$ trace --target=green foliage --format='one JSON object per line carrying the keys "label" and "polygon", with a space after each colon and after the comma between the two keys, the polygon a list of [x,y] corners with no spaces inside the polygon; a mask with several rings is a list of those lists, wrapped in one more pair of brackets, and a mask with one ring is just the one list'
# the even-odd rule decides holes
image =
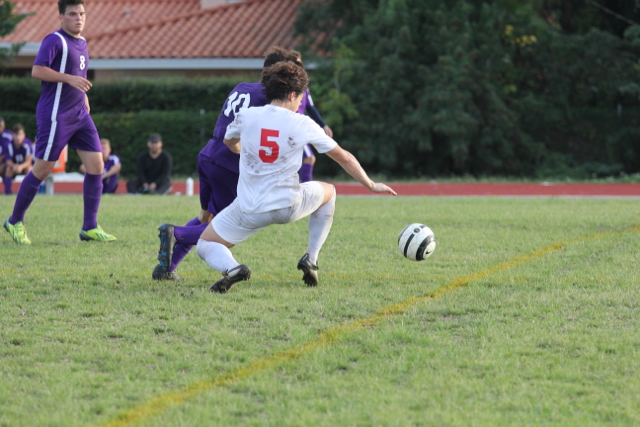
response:
{"label": "green foliage", "polygon": [[[595,28],[573,34],[562,33],[541,19],[537,11],[526,3],[507,1],[492,2],[479,0],[448,2],[410,0],[378,1],[311,2],[302,6],[297,28],[312,41],[319,30],[330,31],[326,23],[341,23],[319,48],[324,49],[325,55],[315,79],[315,92],[319,107],[324,112],[339,93],[349,113],[338,110],[337,139],[357,156],[367,168],[390,175],[433,176],[453,174],[533,176],[549,170],[547,158],[570,156],[577,166],[597,162],[607,165],[625,165],[625,172],[635,172],[626,168],[640,163],[640,157],[622,159],[618,153],[631,151],[617,145],[622,141],[614,136],[622,130],[631,135],[640,123],[627,112],[638,109],[638,72],[634,67],[639,50],[637,29],[629,28],[625,40]],[[627,141],[629,147],[639,141]]]}
{"label": "green foliage", "polygon": [[[230,91],[241,81],[256,81],[256,76],[236,76],[225,78],[197,79],[189,80],[181,78],[146,79],[133,79],[95,84],[88,93],[93,113],[114,112],[137,112],[145,110],[159,110],[163,111],[184,110],[212,110],[219,111]],[[0,79],[0,111],[29,112],[34,111],[41,92],[41,84],[37,79],[27,78],[5,77]]]}
{"label": "green foliage", "polygon": [[[20,22],[30,14],[21,14],[15,13],[16,6],[12,1],[6,0],[2,0],[0,3],[0,38],[4,37],[12,33]],[[17,53],[22,44],[18,43],[16,44],[12,44],[10,48],[0,48],[0,67],[4,65],[4,63],[11,60],[13,56]]]}
{"label": "green foliage", "polygon": [[[122,162],[122,176],[126,178],[135,176],[135,161],[140,153],[147,150],[146,142],[149,135],[156,132],[162,135],[164,149],[170,153],[173,159],[173,174],[185,176],[189,175],[195,177],[197,173],[196,163],[198,153],[210,138],[219,112],[210,111],[203,115],[196,111],[143,111],[136,113],[105,113],[91,114],[101,137],[110,139],[113,153],[119,156]],[[35,140],[36,132],[35,117],[33,113],[0,112],[0,116],[4,117],[9,127],[18,122],[23,123],[28,138]],[[80,159],[76,154],[70,152],[67,171],[77,171],[80,164]]]}

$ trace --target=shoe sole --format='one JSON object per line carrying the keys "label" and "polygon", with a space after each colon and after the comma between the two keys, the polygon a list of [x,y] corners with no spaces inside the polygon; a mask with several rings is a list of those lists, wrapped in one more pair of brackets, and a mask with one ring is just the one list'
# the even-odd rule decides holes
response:
{"label": "shoe sole", "polygon": [[318,285],[318,280],[317,271],[310,269],[306,264],[299,263],[296,269],[303,271],[303,277],[302,279],[305,284],[310,287],[314,287]]}
{"label": "shoe sole", "polygon": [[173,233],[174,225],[164,224],[158,227],[159,233],[158,237],[160,238],[160,249],[158,253],[158,260],[160,264],[165,271],[169,270],[174,247],[176,243],[175,237]]}
{"label": "shoe sole", "polygon": [[227,276],[223,277],[212,285],[209,289],[210,292],[215,293],[225,293],[230,290],[233,286],[241,281],[249,280],[251,273],[250,269],[245,265],[240,265],[239,271],[232,276],[234,277]]}

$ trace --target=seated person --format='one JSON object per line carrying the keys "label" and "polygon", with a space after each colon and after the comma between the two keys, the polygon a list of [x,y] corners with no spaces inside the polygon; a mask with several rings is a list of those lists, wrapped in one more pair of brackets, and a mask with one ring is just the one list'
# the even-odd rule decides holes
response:
{"label": "seated person", "polygon": [[164,195],[169,193],[172,188],[170,180],[170,176],[172,165],[172,159],[169,153],[162,151],[163,144],[161,136],[156,133],[150,135],[147,143],[148,151],[144,152],[139,155],[136,163],[137,175],[137,179],[128,181],[127,184],[127,192],[137,194],[151,194]]}
{"label": "seated person", "polygon": [[[101,138],[100,143],[101,141],[102,153],[104,162],[103,179],[103,187],[102,194],[112,194],[116,192],[118,185],[118,178],[122,166],[119,157],[111,152],[110,140],[106,138]],[[83,174],[87,171],[82,163],[80,166],[80,170]]]}
{"label": "seated person", "polygon": [[0,165],[6,163],[6,153],[7,145],[13,140],[13,135],[10,131],[6,129],[4,117],[0,116]]}
{"label": "seated person", "polygon": [[0,174],[2,174],[5,188],[5,195],[12,194],[11,186],[15,176],[21,174],[25,175],[31,171],[33,165],[32,160],[34,151],[32,142],[26,136],[23,124],[17,123],[12,128],[13,137],[11,142],[6,145],[5,163],[0,166]]}

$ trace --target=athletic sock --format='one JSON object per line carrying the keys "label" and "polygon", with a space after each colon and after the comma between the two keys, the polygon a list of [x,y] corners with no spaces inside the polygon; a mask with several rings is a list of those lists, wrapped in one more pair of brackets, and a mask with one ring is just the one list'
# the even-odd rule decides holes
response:
{"label": "athletic sock", "polygon": [[18,222],[24,222],[24,217],[27,210],[37,194],[42,181],[35,177],[32,172],[29,172],[22,182],[18,191],[12,215],[9,219],[9,223],[14,225]]}
{"label": "athletic sock", "polygon": [[335,209],[336,193],[334,188],[334,193],[331,199],[311,214],[308,222],[309,234],[308,253],[311,261],[316,265],[320,249],[326,240],[332,226]]}
{"label": "athletic sock", "polygon": [[186,256],[198,241],[201,234],[208,225],[208,223],[202,224],[196,216],[184,226],[176,226],[174,229],[174,235],[177,242],[174,249],[169,270],[169,272],[175,271],[178,265]]}
{"label": "athletic sock", "polygon": [[196,249],[197,254],[212,268],[220,272],[225,274],[230,270],[238,266],[239,264],[233,257],[231,251],[225,246],[216,242],[212,242],[201,239],[199,239]]}
{"label": "athletic sock", "polygon": [[3,177],[3,181],[4,185],[5,195],[11,195],[12,193],[12,181],[13,181],[12,177]]}
{"label": "athletic sock", "polygon": [[97,216],[102,195],[103,186],[102,175],[94,175],[86,173],[85,176],[83,186],[84,216],[82,230],[87,231],[97,227]]}
{"label": "athletic sock", "polygon": [[306,163],[303,163],[301,168],[299,172],[299,179],[301,183],[308,182],[313,180],[312,175],[313,177],[313,169],[314,165]]}

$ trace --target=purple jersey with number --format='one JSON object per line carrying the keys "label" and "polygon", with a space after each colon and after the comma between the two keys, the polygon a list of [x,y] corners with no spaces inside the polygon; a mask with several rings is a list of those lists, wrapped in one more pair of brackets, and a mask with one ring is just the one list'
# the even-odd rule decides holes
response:
{"label": "purple jersey with number", "polygon": [[[82,37],[74,38],[61,29],[44,38],[33,65],[45,66],[61,73],[87,78],[89,59],[86,40]],[[88,113],[85,104],[85,93],[65,83],[42,81],[42,92],[37,107],[36,114],[37,120],[49,120],[53,121],[60,120],[77,119]]]}
{"label": "purple jersey with number", "polygon": [[8,145],[12,142],[13,138],[13,135],[11,131],[5,129],[1,134],[0,132],[0,156],[3,156],[2,160],[0,160],[0,164],[5,163],[8,157],[7,154],[7,149]]}
{"label": "purple jersey with number", "polygon": [[239,174],[239,160],[240,156],[230,151],[223,141],[227,126],[235,120],[235,115],[242,109],[258,106],[263,106],[268,103],[261,83],[241,83],[232,90],[224,105],[216,123],[213,134],[213,138],[209,140],[208,144],[201,150],[200,155],[212,163],[225,168]]}
{"label": "purple jersey with number", "polygon": [[[118,183],[118,174],[115,174],[103,180],[103,192],[114,192],[117,187]],[[120,160],[118,156],[111,153],[108,158],[104,164],[104,173],[108,172],[112,168],[116,165],[120,163]]]}
{"label": "purple jersey with number", "polygon": [[28,138],[24,138],[23,142],[20,147],[16,147],[12,141],[7,147],[7,153],[6,157],[16,164],[24,163],[26,159],[29,155],[33,155],[33,146],[32,142]]}

